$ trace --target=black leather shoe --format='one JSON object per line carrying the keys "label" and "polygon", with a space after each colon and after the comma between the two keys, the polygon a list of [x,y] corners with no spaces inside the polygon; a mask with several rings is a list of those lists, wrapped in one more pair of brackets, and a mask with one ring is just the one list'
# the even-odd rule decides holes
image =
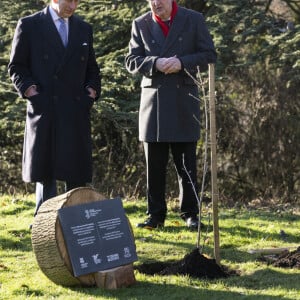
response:
{"label": "black leather shoe", "polygon": [[188,228],[193,230],[197,230],[198,228],[198,219],[195,217],[188,217],[185,221]]}
{"label": "black leather shoe", "polygon": [[[197,217],[189,217],[185,219],[186,224],[189,229],[194,230],[198,230],[198,226],[199,222]],[[204,228],[204,224],[202,223],[200,223],[200,227],[203,228]]]}
{"label": "black leather shoe", "polygon": [[164,226],[164,222],[159,221],[152,217],[147,218],[144,222],[145,223],[141,223],[137,224],[138,229],[139,228],[143,228],[151,230],[154,229],[159,228]]}

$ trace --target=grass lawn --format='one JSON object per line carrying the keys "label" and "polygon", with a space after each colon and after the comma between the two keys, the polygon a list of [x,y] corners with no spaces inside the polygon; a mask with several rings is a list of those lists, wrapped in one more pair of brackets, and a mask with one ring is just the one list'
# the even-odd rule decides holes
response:
{"label": "grass lawn", "polygon": [[[34,209],[34,195],[23,196],[0,196],[0,299],[73,299],[139,299],[143,300],[152,299],[188,299],[231,300],[238,299],[273,300],[286,299],[295,300],[300,299],[300,269],[294,269],[276,268],[262,261],[259,254],[249,254],[249,250],[259,248],[288,247],[300,247],[300,219],[299,210],[292,207],[276,206],[271,203],[268,208],[259,207],[238,209],[220,208],[219,215],[221,258],[221,263],[231,269],[239,271],[240,275],[222,279],[208,280],[175,275],[169,276],[147,275],[134,271],[137,283],[131,287],[114,290],[104,290],[96,287],[90,288],[75,287],[70,288],[57,285],[50,281],[38,267],[31,245],[31,234],[28,228],[31,223]],[[198,233],[188,231],[176,213],[176,203],[169,204],[169,214],[163,229],[152,231],[136,228],[135,224],[144,220],[146,208],[144,200],[128,201],[123,200],[123,204],[133,229],[139,259],[134,265],[159,261],[173,261],[182,259],[185,255],[195,248]],[[213,256],[213,233],[210,225],[207,232],[203,230],[201,243],[204,247],[204,254]],[[205,224],[209,223],[210,210],[206,207],[203,211],[203,220]],[[283,230],[286,235],[281,235]]]}

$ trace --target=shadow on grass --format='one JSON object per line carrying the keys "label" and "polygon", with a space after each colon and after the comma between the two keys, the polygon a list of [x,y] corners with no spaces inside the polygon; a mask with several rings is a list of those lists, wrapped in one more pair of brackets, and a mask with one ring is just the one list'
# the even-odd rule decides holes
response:
{"label": "shadow on grass", "polygon": [[140,202],[136,204],[133,202],[128,201],[128,202],[123,203],[126,214],[132,215],[138,213],[145,214],[147,209],[145,204],[141,204]]}
{"label": "shadow on grass", "polygon": [[[188,251],[195,247],[196,243],[197,232],[195,232],[195,245],[188,242],[186,243],[180,240],[175,239],[171,240],[172,239],[166,240],[165,238],[161,238],[160,235],[164,233],[174,233],[174,236],[187,232],[187,228],[184,226],[177,226],[166,226],[160,229],[151,231],[144,229],[140,229],[134,232],[134,234],[136,241],[142,240],[145,243],[153,243],[163,245],[169,244],[168,245],[177,247],[186,248]],[[244,251],[237,250],[234,240],[234,244],[221,244],[221,257],[228,259],[233,262],[252,262],[257,260],[258,255],[254,255]],[[224,234],[233,235],[256,240],[257,238],[261,238],[266,235],[263,229],[261,230],[253,230],[243,226],[236,226],[233,228],[229,228],[223,227],[219,230]],[[282,243],[299,243],[299,237],[291,234],[284,238],[278,233],[269,233],[267,237],[273,241],[278,241]],[[202,230],[201,235],[200,246],[204,249],[203,252],[212,255],[213,253],[213,245],[209,245],[203,242],[203,239],[206,235],[206,228]],[[210,235],[213,229],[210,225],[208,228],[208,232]]]}
{"label": "shadow on grass", "polygon": [[219,217],[224,220],[229,219],[243,220],[247,220],[254,215],[256,219],[260,219],[262,221],[270,221],[275,219],[280,221],[283,222],[292,222],[298,220],[299,220],[299,216],[292,214],[289,212],[278,212],[275,210],[269,209],[271,210],[260,210],[259,208],[255,210],[237,210],[235,209],[230,211],[225,208],[226,213],[220,213]]}
{"label": "shadow on grass", "polygon": [[262,295],[256,295],[248,296],[241,293],[230,291],[218,291],[196,286],[190,287],[182,286],[168,283],[162,280],[160,283],[153,283],[138,281],[134,286],[117,290],[97,290],[96,288],[82,289],[74,289],[77,293],[81,293],[83,297],[90,296],[103,297],[126,300],[132,299],[139,300],[158,299],[187,300],[197,300],[201,299],[206,300],[219,300],[228,299],[232,300],[237,299],[252,300],[279,300],[284,298],[278,296]]}
{"label": "shadow on grass", "polygon": [[35,297],[40,297],[45,295],[44,291],[37,289],[33,289],[28,286],[29,285],[22,284],[20,288],[13,291],[13,295],[18,296],[25,296],[26,298],[27,299]]}
{"label": "shadow on grass", "polygon": [[[35,207],[35,203],[31,201],[26,201],[20,200],[15,203],[16,204],[11,205],[6,209],[1,211],[0,215],[7,216],[14,216],[19,214],[27,210],[31,210]],[[33,213],[32,214],[33,216]]]}
{"label": "shadow on grass", "polygon": [[255,271],[255,272],[249,275],[244,275],[237,278],[233,277],[229,277],[226,281],[226,285],[230,287],[242,287],[248,289],[262,290],[271,289],[275,287],[282,287],[289,290],[299,290],[300,274],[299,272],[291,274],[282,273],[284,269],[280,268],[267,268],[269,267],[263,269]]}
{"label": "shadow on grass", "polygon": [[[267,291],[277,288],[282,285],[285,290],[295,290],[299,289],[298,285],[300,278],[300,274],[285,274],[275,270],[267,269],[269,270],[259,270],[252,274],[241,277],[233,277],[209,281],[207,280],[190,280],[187,276],[185,285],[182,281],[177,284],[169,283],[169,281],[176,279],[168,277],[161,278],[157,276],[155,280],[160,282],[149,282],[149,277],[145,276],[139,280],[132,286],[125,288],[120,288],[116,290],[108,290],[97,287],[70,287],[69,289],[78,295],[83,299],[100,299],[141,300],[166,299],[179,300],[241,300],[272,300],[293,299],[288,297],[273,296]],[[36,297],[47,295],[44,291],[37,288],[31,288],[27,285],[23,285],[12,293],[17,296]],[[259,291],[259,294],[248,295],[242,292],[231,291],[231,289],[240,289],[243,288],[249,290]],[[225,287],[226,291],[215,290],[217,282],[222,284],[220,289]]]}
{"label": "shadow on grass", "polygon": [[32,251],[31,237],[27,230],[16,230],[12,232],[10,232],[11,238],[1,237],[0,235],[0,241],[1,249],[6,250],[14,250],[23,251],[25,252]]}
{"label": "shadow on grass", "polygon": [[[174,232],[174,237],[178,235],[181,231],[183,235],[187,230],[185,227],[163,227],[165,228],[153,231],[149,231],[145,229],[137,231],[134,234],[136,242],[143,243],[146,245],[151,243],[154,244],[165,246],[172,248],[173,246],[178,248],[179,247],[186,250],[185,252],[187,253],[196,247],[196,237],[197,233],[195,231],[195,243],[185,242],[185,240],[169,239],[167,240],[160,235],[166,232],[170,233]],[[220,251],[221,259],[229,260],[234,263],[241,263],[252,262],[257,261],[258,255],[254,255],[247,252],[238,250],[233,244],[229,244],[225,245],[222,245]],[[209,256],[213,256],[214,249],[212,244],[203,244],[203,238],[206,233],[202,233],[202,239],[200,245],[203,254],[207,254]],[[149,262],[153,261],[152,257],[148,258],[143,256],[143,253],[138,253],[140,261],[144,262],[148,261]]]}
{"label": "shadow on grass", "polygon": [[263,229],[259,230],[253,230],[246,226],[235,226],[233,227],[224,227],[220,228],[221,231],[228,234],[235,235],[239,236],[243,238],[263,239],[268,240],[286,242],[293,243],[297,243],[299,240],[299,236],[290,234],[285,236],[286,235],[282,235],[280,231],[278,232],[270,233],[266,233],[263,227],[260,227]]}
{"label": "shadow on grass", "polygon": [[220,253],[221,259],[224,259],[229,260],[233,263],[242,263],[253,262],[258,261],[258,258],[261,257],[260,254],[251,254],[245,251],[241,251],[233,247],[231,248],[226,248],[222,247]]}

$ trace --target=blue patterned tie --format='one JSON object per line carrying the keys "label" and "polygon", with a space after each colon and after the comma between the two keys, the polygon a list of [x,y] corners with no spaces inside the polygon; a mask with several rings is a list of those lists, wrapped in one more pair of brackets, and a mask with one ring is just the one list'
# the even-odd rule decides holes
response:
{"label": "blue patterned tie", "polygon": [[68,42],[67,35],[67,28],[65,20],[63,18],[59,18],[60,25],[59,26],[59,33],[61,37],[63,43],[66,48]]}

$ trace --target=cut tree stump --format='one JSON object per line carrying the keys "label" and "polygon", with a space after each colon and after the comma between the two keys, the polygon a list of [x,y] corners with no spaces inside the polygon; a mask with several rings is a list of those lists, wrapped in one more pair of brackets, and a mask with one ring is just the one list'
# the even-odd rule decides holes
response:
{"label": "cut tree stump", "polygon": [[115,289],[129,286],[135,283],[136,281],[135,279],[133,266],[132,264],[112,269],[103,271],[101,271],[95,274],[95,277],[97,286],[102,288],[109,289]]}
{"label": "cut tree stump", "polygon": [[[39,266],[43,273],[52,281],[57,284],[65,286],[96,286],[106,288],[117,288],[132,285],[135,281],[132,264],[105,271],[106,276],[109,280],[110,284],[99,284],[99,276],[102,277],[103,272],[98,272],[74,277],[71,262],[64,239],[58,215],[58,210],[62,208],[108,199],[91,188],[84,187],[74,189],[66,193],[50,199],[42,204],[34,220],[32,228],[32,246]],[[122,275],[129,278],[125,278],[121,279]]]}

